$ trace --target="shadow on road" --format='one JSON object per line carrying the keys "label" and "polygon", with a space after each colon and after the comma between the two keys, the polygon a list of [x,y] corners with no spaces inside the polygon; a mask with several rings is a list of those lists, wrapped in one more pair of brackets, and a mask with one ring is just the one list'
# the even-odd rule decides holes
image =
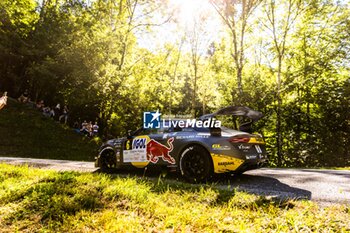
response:
{"label": "shadow on road", "polygon": [[310,191],[303,189],[293,187],[278,180],[278,179],[267,176],[242,174],[238,176],[222,175],[219,176],[215,179],[218,179],[221,186],[226,186],[230,185],[240,190],[255,194],[276,197],[274,198],[281,199],[300,199],[311,200],[312,194]]}

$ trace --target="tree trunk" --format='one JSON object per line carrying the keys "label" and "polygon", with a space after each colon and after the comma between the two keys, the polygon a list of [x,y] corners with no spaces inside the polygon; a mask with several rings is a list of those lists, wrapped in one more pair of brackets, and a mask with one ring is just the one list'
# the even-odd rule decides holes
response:
{"label": "tree trunk", "polygon": [[283,162],[282,151],[282,144],[283,138],[282,140],[281,125],[281,110],[282,102],[280,90],[281,88],[281,74],[282,58],[283,57],[279,56],[278,60],[278,64],[277,83],[277,100],[276,119],[276,132],[277,138],[276,142],[277,150],[277,164],[278,166],[282,166]]}
{"label": "tree trunk", "polygon": [[195,108],[196,102],[195,98],[196,100],[196,96],[197,82],[197,69],[198,69],[196,64],[194,64],[194,86],[193,91],[192,102],[192,106],[191,113],[193,118],[195,118],[196,113]]}
{"label": "tree trunk", "polygon": [[242,72],[243,68],[242,66],[238,66],[237,69],[237,80],[238,96],[238,102],[240,106],[243,102],[243,93],[242,76]]}

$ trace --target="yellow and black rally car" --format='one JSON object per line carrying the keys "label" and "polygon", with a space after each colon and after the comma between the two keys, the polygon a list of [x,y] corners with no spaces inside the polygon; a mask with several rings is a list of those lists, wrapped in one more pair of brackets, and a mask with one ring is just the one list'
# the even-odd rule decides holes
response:
{"label": "yellow and black rally car", "polygon": [[[200,124],[195,124],[195,121],[171,120],[164,120],[162,125],[157,128],[141,128],[135,131],[128,136],[122,138],[109,140],[102,145],[94,165],[104,170],[117,169],[122,167],[131,166],[139,168],[143,168],[152,166],[161,167],[166,167],[173,171],[177,171],[190,182],[200,182],[205,180],[210,177],[213,173],[222,173],[229,172],[240,174],[248,170],[259,168],[266,163],[267,159],[264,140],[260,135],[249,133],[251,124],[261,118],[263,114],[259,112],[243,106],[229,106],[211,114],[205,115],[199,118]],[[235,130],[213,124],[215,117],[221,115],[246,116],[251,121],[240,126],[239,130]],[[206,124],[209,127],[198,127]]]}

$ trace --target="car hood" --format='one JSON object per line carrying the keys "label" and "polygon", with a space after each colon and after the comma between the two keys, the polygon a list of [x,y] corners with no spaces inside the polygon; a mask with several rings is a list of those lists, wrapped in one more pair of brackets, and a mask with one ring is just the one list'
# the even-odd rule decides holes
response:
{"label": "car hood", "polygon": [[223,115],[242,116],[248,117],[248,118],[252,120],[251,124],[252,123],[262,118],[263,116],[264,115],[260,112],[249,108],[250,107],[242,106],[230,106],[223,108],[213,113],[204,115],[199,118],[201,120],[207,120],[211,118],[215,118],[216,116]]}

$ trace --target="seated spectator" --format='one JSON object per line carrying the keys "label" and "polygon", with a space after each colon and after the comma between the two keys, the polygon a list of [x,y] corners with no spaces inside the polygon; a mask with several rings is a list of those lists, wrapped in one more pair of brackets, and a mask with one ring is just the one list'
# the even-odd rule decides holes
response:
{"label": "seated spectator", "polygon": [[73,124],[73,128],[75,129],[79,129],[79,125],[80,125],[78,121],[75,121]]}
{"label": "seated spectator", "polygon": [[90,121],[87,126],[87,129],[89,133],[88,135],[91,137],[92,137],[93,131],[92,125],[93,127],[92,122],[93,121]]}
{"label": "seated spectator", "polygon": [[7,93],[6,91],[0,99],[0,111],[7,103]]}
{"label": "seated spectator", "polygon": [[98,127],[97,122],[95,122],[95,123],[92,127],[92,136],[97,136],[98,135],[99,125]]}
{"label": "seated spectator", "polygon": [[80,125],[78,121],[75,121],[73,125],[73,130],[78,133],[80,133]]}
{"label": "seated spectator", "polygon": [[86,120],[84,120],[81,126],[80,132],[86,135],[89,135],[88,124]]}
{"label": "seated spectator", "polygon": [[54,113],[53,117],[55,120],[59,120],[59,118],[61,115],[61,108],[59,102],[54,108]]}
{"label": "seated spectator", "polygon": [[29,94],[27,88],[18,99],[19,102],[24,103],[28,103],[30,99],[29,98]]}
{"label": "seated spectator", "polygon": [[42,109],[46,106],[44,106],[44,101],[42,100],[38,101],[36,104],[36,108],[39,110],[44,110]]}
{"label": "seated spectator", "polygon": [[56,117],[55,116],[55,111],[53,107],[50,109],[50,115],[48,115],[52,118]]}
{"label": "seated spectator", "polygon": [[51,108],[49,107],[44,107],[42,108],[43,114],[45,117],[50,117],[51,115]]}
{"label": "seated spectator", "polygon": [[60,123],[62,119],[64,119],[64,123],[67,124],[68,115],[69,111],[67,106],[65,105],[62,112],[62,115],[59,116],[59,121]]}

